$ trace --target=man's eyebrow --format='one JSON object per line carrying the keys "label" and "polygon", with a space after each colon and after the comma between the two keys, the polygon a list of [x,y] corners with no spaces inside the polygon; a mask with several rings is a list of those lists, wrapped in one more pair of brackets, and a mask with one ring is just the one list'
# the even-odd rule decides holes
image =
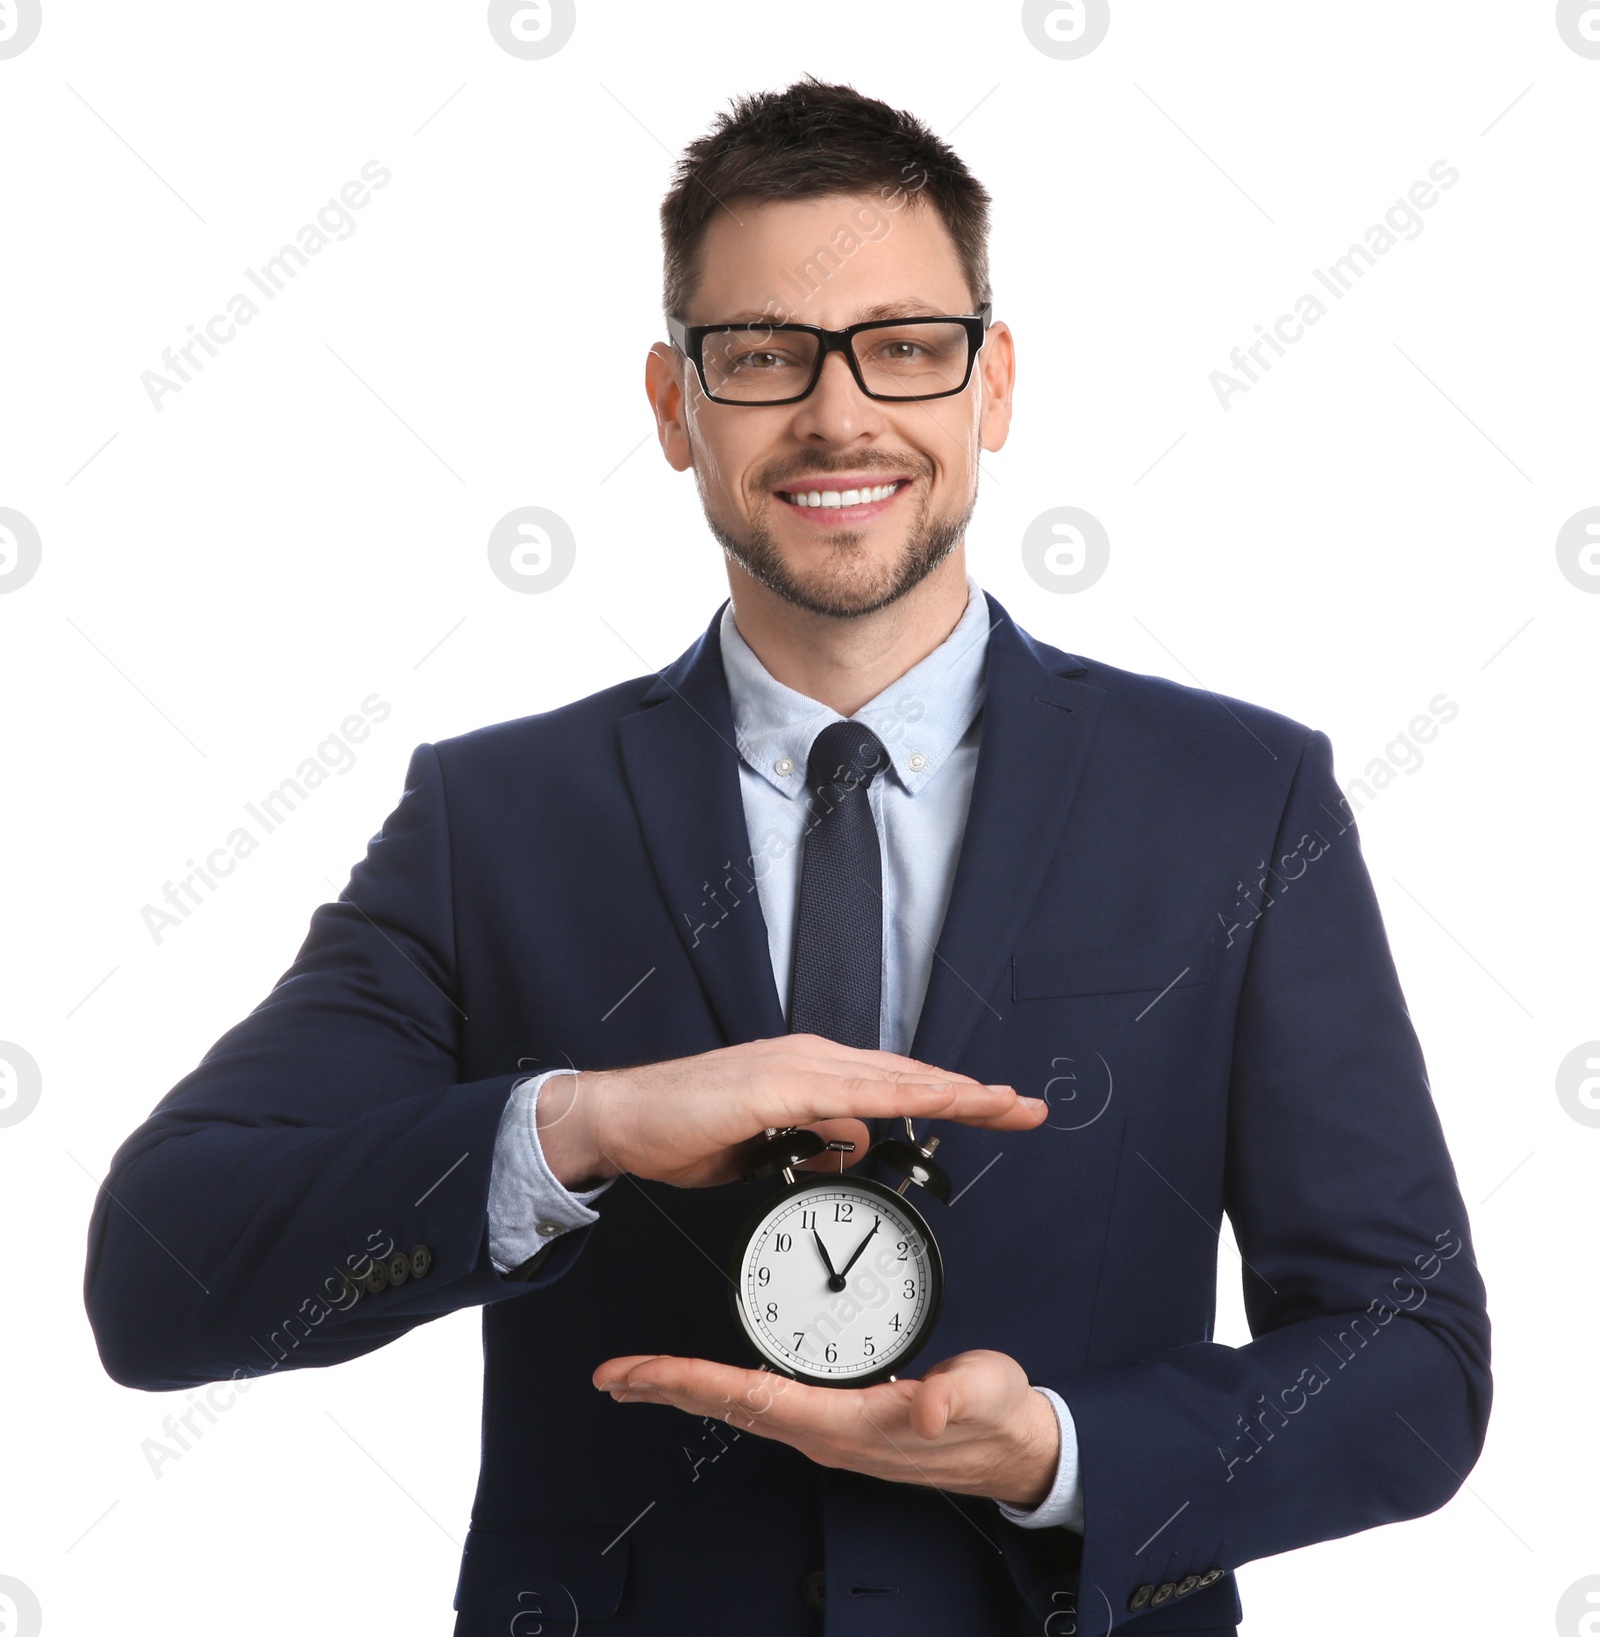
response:
{"label": "man's eyebrow", "polygon": [[[949,316],[944,309],[915,299],[879,303],[861,310],[852,322],[869,322],[898,318],[926,316]],[[756,327],[780,322],[769,308],[759,310],[752,308],[738,312],[716,322]]]}
{"label": "man's eyebrow", "polygon": [[921,316],[945,316],[945,310],[915,299],[877,304],[861,311],[856,322],[869,322],[886,319]]}
{"label": "man's eyebrow", "polygon": [[770,308],[761,310],[751,308],[733,314],[726,318],[713,321],[718,323],[737,324],[757,326],[780,322],[773,314]]}

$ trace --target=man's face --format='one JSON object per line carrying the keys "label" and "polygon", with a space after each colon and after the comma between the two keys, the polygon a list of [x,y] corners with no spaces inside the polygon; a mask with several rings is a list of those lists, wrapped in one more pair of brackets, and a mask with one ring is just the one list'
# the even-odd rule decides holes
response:
{"label": "man's face", "polygon": [[[867,398],[842,355],[829,354],[813,393],[796,404],[727,405],[708,401],[692,367],[672,348],[658,342],[647,364],[647,382],[665,452],[674,468],[693,468],[709,526],[734,565],[791,603],[822,615],[846,618],[872,613],[908,592],[960,546],[976,498],[979,451],[999,449],[1008,431],[1013,368],[1010,336],[1003,325],[992,325],[966,390],[949,398],[897,403]],[[896,209],[874,195],[838,195],[797,202],[732,201],[714,217],[703,244],[701,281],[684,316],[686,324],[799,322],[835,329],[878,318],[969,314],[974,308],[953,243],[936,212],[900,194]],[[800,504],[792,497],[869,491],[850,507]]]}

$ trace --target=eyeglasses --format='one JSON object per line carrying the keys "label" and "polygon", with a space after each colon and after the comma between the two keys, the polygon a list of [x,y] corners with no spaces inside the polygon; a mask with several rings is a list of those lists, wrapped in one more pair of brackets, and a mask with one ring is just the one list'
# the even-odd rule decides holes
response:
{"label": "eyeglasses", "polygon": [[965,389],[991,320],[992,304],[985,304],[975,315],[902,318],[867,322],[836,331],[798,323],[690,325],[669,317],[666,325],[672,341],[694,366],[705,396],[715,403],[772,405],[798,402],[812,393],[830,352],[842,352],[861,391],[870,398],[886,401],[921,401],[954,395]]}

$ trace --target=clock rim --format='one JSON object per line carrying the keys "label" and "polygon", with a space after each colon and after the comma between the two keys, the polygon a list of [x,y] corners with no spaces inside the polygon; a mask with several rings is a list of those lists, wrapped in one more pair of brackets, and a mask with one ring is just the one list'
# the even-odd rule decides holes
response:
{"label": "clock rim", "polygon": [[[922,1350],[938,1324],[942,1302],[944,1278],[942,1255],[930,1224],[914,1202],[877,1179],[843,1174],[815,1174],[793,1186],[785,1185],[751,1210],[739,1229],[728,1264],[731,1277],[729,1299],[741,1335],[766,1369],[802,1384],[835,1388],[863,1388],[880,1384],[901,1373]],[[845,1379],[815,1376],[804,1370],[782,1365],[768,1356],[751,1331],[740,1297],[745,1256],[756,1230],[780,1199],[791,1200],[809,1193],[837,1189],[841,1184],[877,1195],[905,1210],[921,1233],[927,1249],[930,1274],[930,1296],[927,1319],[909,1347],[877,1370]]]}

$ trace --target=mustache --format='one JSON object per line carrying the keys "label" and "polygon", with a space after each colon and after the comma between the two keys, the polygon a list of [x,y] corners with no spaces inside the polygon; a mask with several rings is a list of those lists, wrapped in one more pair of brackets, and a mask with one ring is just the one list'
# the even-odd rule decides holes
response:
{"label": "mustache", "polygon": [[811,458],[804,461],[789,461],[762,474],[760,487],[766,491],[782,487],[794,477],[825,477],[845,473],[873,472],[898,477],[918,477],[930,470],[926,463],[918,464],[862,455],[852,458],[825,459]]}

